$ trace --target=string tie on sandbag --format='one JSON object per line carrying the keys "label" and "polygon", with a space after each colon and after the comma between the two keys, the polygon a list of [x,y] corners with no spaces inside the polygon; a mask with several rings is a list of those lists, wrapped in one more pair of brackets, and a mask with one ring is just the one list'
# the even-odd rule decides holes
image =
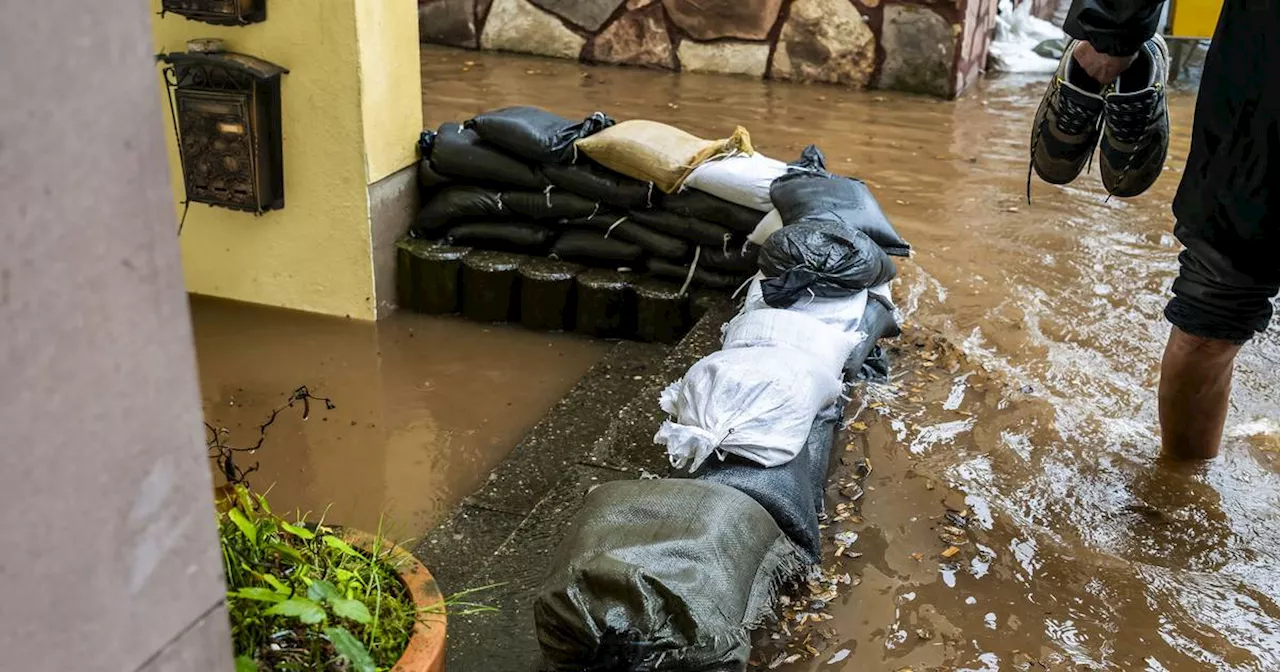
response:
{"label": "string tie on sandbag", "polygon": [[627,216],[623,216],[609,226],[604,236],[607,239],[614,229],[624,222],[629,218]]}
{"label": "string tie on sandbag", "polygon": [[700,257],[701,246],[696,246],[694,257],[684,282],[679,291],[679,296],[684,296],[686,293],[694,277]]}

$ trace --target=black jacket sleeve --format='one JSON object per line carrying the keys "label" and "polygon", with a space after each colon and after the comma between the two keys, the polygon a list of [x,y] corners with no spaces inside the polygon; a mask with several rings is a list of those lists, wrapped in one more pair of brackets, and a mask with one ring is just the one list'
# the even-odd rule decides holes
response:
{"label": "black jacket sleeve", "polygon": [[1158,28],[1163,0],[1074,0],[1063,28],[1069,35],[1077,39],[1087,41],[1100,52],[1116,56],[1128,56],[1137,52],[1143,43],[1154,35]]}

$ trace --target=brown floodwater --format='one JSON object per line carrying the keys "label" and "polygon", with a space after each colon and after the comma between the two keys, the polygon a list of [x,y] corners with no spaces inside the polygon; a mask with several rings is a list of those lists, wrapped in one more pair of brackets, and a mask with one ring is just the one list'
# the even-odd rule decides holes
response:
{"label": "brown floodwater", "polygon": [[[1173,138],[1167,173],[1139,199],[1107,201],[1096,170],[1066,188],[1035,182],[1033,204],[1026,203],[1027,140],[1043,82],[1013,78],[984,82],[958,101],[711,76],[677,75],[521,57],[427,49],[422,53],[424,104],[428,126],[505,105],[534,104],[574,117],[602,109],[618,118],[647,118],[668,122],[705,137],[722,137],[744,124],[761,152],[789,161],[809,142],[820,145],[834,170],[868,180],[890,218],[915,247],[915,257],[902,263],[895,294],[911,329],[901,342],[893,384],[858,390],[850,412],[847,456],[868,456],[874,467],[859,514],[826,529],[857,531],[856,558],[830,558],[828,569],[852,572],[857,584],[824,611],[833,618],[779,642],[810,659],[790,670],[1280,670],[1280,430],[1280,342],[1274,330],[1247,346],[1240,356],[1224,454],[1214,463],[1186,469],[1159,462],[1154,388],[1167,327],[1161,318],[1179,251],[1168,210],[1188,148],[1193,94],[1172,95]],[[948,507],[966,515],[963,543],[949,559],[938,533]],[[850,477],[845,464],[835,481]]]}
{"label": "brown floodwater", "polygon": [[570,335],[533,332],[516,326],[479,324],[455,318],[399,313],[375,324],[193,296],[191,303],[205,417],[210,425],[228,430],[223,441],[238,448],[256,444],[259,426],[301,386],[334,402],[332,411],[315,401],[305,421],[301,404],[281,412],[268,429],[261,450],[235,455],[240,468],[260,467],[247,478],[256,490],[270,489],[270,500],[277,511],[312,511],[312,520],[329,506],[328,520],[372,530],[383,520],[385,530],[398,541],[420,537],[482,483],[486,476],[605,351],[607,344]]}

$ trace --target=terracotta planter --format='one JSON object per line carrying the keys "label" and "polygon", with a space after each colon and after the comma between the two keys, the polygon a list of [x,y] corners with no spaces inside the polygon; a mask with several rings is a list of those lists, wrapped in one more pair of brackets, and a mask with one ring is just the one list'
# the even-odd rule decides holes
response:
{"label": "terracotta planter", "polygon": [[[446,632],[447,617],[444,611],[444,599],[430,571],[408,552],[391,542],[383,539],[383,548],[386,561],[396,568],[400,578],[409,591],[418,610],[435,607],[440,613],[423,616],[415,625],[413,633],[403,654],[390,672],[443,672],[445,660]],[[342,537],[353,546],[371,553],[376,539],[371,535],[358,530],[342,528]]]}

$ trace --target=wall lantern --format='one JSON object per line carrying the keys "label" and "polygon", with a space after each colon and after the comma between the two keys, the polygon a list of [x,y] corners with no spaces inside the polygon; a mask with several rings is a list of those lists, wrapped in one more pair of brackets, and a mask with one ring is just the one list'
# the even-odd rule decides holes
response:
{"label": "wall lantern", "polygon": [[195,40],[188,51],[158,56],[167,66],[163,70],[179,152],[187,201],[259,213],[284,207],[281,112],[281,77],[288,69],[251,56],[221,51],[221,44],[215,40]]}
{"label": "wall lantern", "polygon": [[183,16],[189,19],[217,25],[242,25],[264,21],[266,17],[266,0],[161,0],[161,16],[170,12]]}

